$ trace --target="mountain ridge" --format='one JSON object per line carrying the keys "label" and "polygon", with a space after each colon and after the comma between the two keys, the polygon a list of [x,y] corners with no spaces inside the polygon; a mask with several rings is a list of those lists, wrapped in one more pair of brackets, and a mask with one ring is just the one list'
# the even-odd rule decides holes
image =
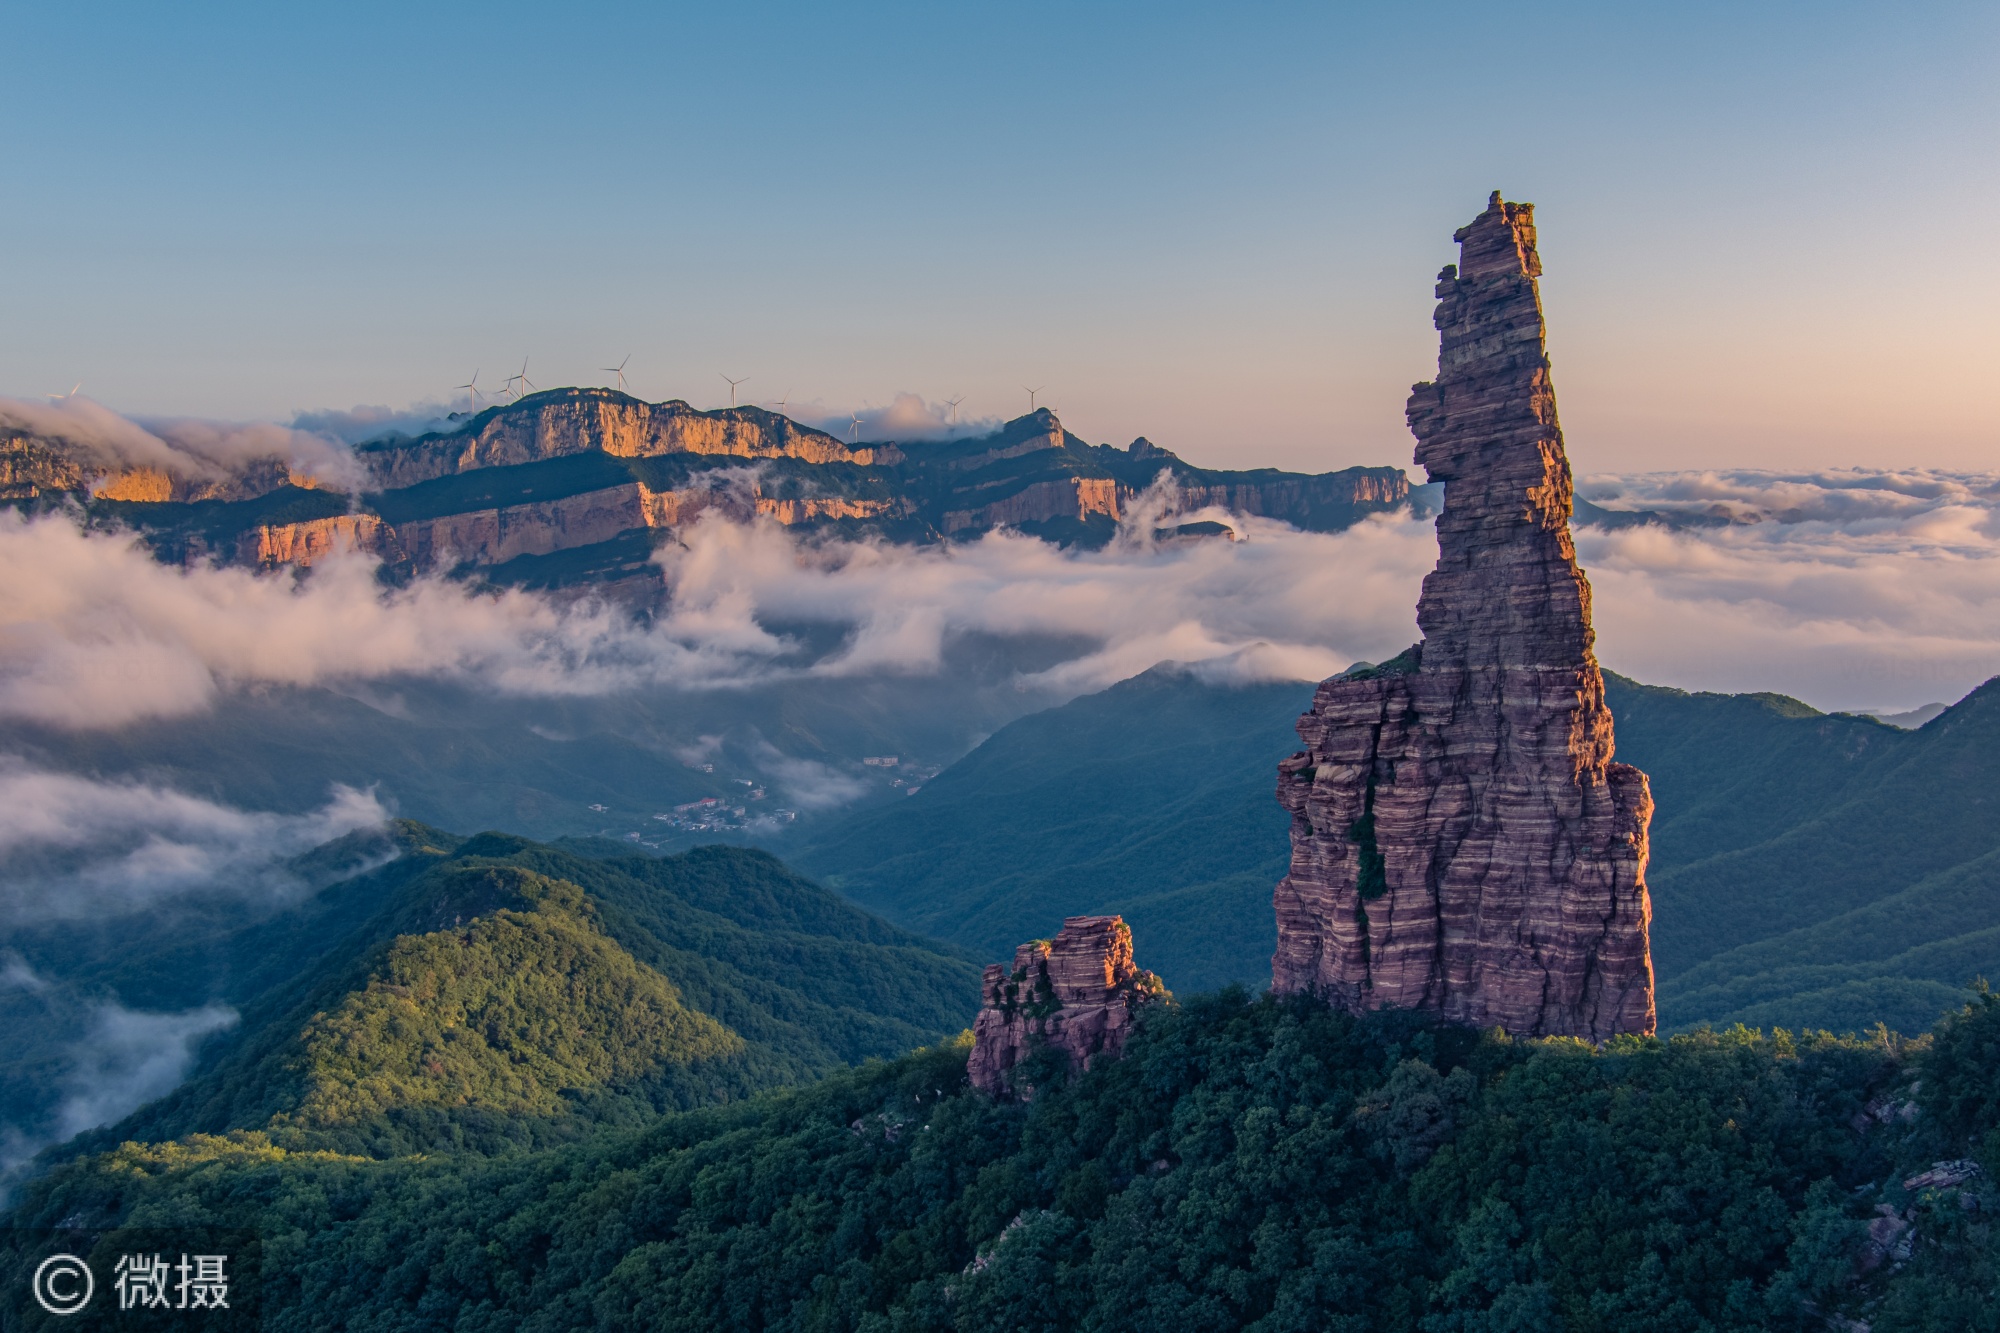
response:
{"label": "mountain ridge", "polygon": [[698,410],[678,399],[652,404],[608,388],[565,388],[537,392],[417,437],[389,436],[353,447],[360,479],[311,476],[272,458],[225,479],[191,479],[99,462],[81,447],[16,431],[0,441],[0,498],[24,505],[79,500],[93,522],[134,527],[170,562],[213,560],[259,567],[308,566],[338,550],[359,547],[404,572],[434,567],[490,570],[512,561],[580,551],[573,565],[630,565],[617,545],[643,533],[653,540],[712,511],[739,520],[760,517],[790,527],[925,543],[961,539],[1006,526],[1066,544],[1101,545],[1163,479],[1170,484],[1148,508],[1172,529],[1174,516],[1215,508],[1329,532],[1410,502],[1410,483],[1398,467],[1354,467],[1322,474],[1201,469],[1141,438],[1123,450],[1080,440],[1045,407],[981,435],[935,441],[849,443],[759,407]]}

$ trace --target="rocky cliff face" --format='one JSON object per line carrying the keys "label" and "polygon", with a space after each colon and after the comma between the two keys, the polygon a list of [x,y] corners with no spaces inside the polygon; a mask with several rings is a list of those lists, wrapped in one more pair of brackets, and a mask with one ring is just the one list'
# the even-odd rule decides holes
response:
{"label": "rocky cliff face", "polygon": [[985,969],[982,1006],[974,1025],[975,1046],[968,1064],[968,1077],[975,1088],[992,1095],[1032,1096],[1032,1088],[1015,1076],[1016,1067],[1030,1054],[1045,1049],[1059,1052],[1072,1069],[1086,1069],[1096,1060],[1118,1057],[1140,1007],[1168,996],[1155,974],[1137,969],[1133,960],[1129,928],[1118,916],[1068,917],[1053,941],[1033,941],[1018,947],[1011,970],[995,963]]}
{"label": "rocky cliff face", "polygon": [[945,535],[1004,526],[1045,522],[1060,518],[1084,520],[1100,514],[1115,521],[1121,517],[1121,501],[1128,502],[1136,492],[1120,486],[1114,478],[1065,477],[1055,480],[1033,482],[1005,497],[970,509],[946,511],[938,525]]}
{"label": "rocky cliff face", "polygon": [[596,450],[618,457],[637,458],[682,453],[734,456],[750,459],[793,458],[813,463],[887,464],[901,460],[895,445],[851,446],[826,433],[802,426],[779,414],[750,407],[703,412],[680,400],[651,404],[608,389],[562,389],[536,394],[511,407],[490,409],[464,429],[451,433],[363,446],[359,452],[369,471],[373,489],[395,489],[474,469],[515,465]]}
{"label": "rocky cliff face", "polygon": [[[1212,507],[1275,518],[1312,530],[1335,531],[1409,500],[1408,480],[1396,467],[1356,468],[1316,475],[1202,470],[1143,440],[1126,451],[1088,443],[1067,432],[1053,412],[1041,408],[980,437],[909,443],[849,443],[759,408],[701,412],[678,400],[650,404],[607,389],[545,391],[460,421],[449,432],[359,444],[353,458],[369,480],[356,495],[339,494],[275,457],[246,459],[212,476],[184,476],[146,467],[112,467],[56,440],[0,429],[0,501],[71,497],[145,533],[165,559],[307,566],[350,546],[419,570],[443,564],[483,566],[619,541],[640,530],[679,527],[711,511],[740,522],[759,516],[786,526],[857,525],[898,543],[962,540],[1009,525],[1049,540],[1090,545],[1109,541],[1140,499],[1175,541],[1228,532],[1223,524],[1164,522]],[[318,490],[329,503],[299,506],[294,492]]]}
{"label": "rocky cliff face", "polygon": [[71,441],[0,429],[0,500],[27,500],[47,496],[70,496],[151,503],[227,502],[254,499],[289,485],[316,489],[326,483],[309,475],[294,472],[284,460],[274,455],[245,459],[230,469],[215,465],[202,474],[169,472],[157,467],[113,464]]}
{"label": "rocky cliff face", "polygon": [[1439,379],[1416,386],[1406,408],[1420,464],[1445,487],[1437,569],[1425,579],[1417,617],[1424,641],[1390,664],[1324,681],[1298,727],[1307,749],[1280,764],[1279,799],[1293,815],[1291,873],[1278,885],[1274,990],[1317,993],[1349,1007],[1412,1006],[1525,1035],[1572,1035],[1594,1040],[1655,1028],[1645,868],[1651,801],[1644,773],[1613,761],[1612,722],[1593,648],[1589,586],[1576,562],[1569,531],[1572,492],[1546,356],[1532,206],[1503,203],[1496,192],[1486,211],[1457,234],[1462,260],[1438,281]]}
{"label": "rocky cliff face", "polygon": [[267,569],[288,566],[307,567],[335,553],[357,549],[396,558],[401,553],[394,550],[394,532],[373,515],[351,514],[287,524],[255,527],[238,539],[235,562]]}

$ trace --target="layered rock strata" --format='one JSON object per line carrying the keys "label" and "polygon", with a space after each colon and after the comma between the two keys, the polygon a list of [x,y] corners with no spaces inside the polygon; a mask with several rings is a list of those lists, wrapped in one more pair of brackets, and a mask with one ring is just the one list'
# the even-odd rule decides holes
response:
{"label": "layered rock strata", "polygon": [[1527,1035],[1570,1035],[1598,1041],[1620,1033],[1651,1033],[1655,1020],[1645,868],[1652,803],[1644,773],[1613,761],[1613,727],[1593,646],[1589,590],[1569,535],[1572,489],[1546,356],[1532,206],[1503,203],[1496,191],[1486,211],[1456,234],[1462,261],[1440,274],[1435,322],[1441,336],[1438,380],[1415,386],[1406,413],[1430,481],[1445,483],[1437,569],[1425,579],[1417,616],[1424,640],[1393,662],[1326,680],[1297,726],[1306,750],[1280,763],[1279,798],[1292,815],[1292,868],[1275,893],[1279,932],[1272,977],[1276,992],[1313,992],[1354,1010],[1392,1005],[1438,1011],[1453,1019]]}
{"label": "layered rock strata", "polygon": [[[1199,469],[1142,439],[1126,451],[1085,443],[1043,407],[976,437],[897,444],[848,442],[750,406],[701,413],[680,400],[649,404],[610,389],[547,390],[457,421],[445,432],[357,445],[341,474],[367,478],[357,494],[342,494],[273,454],[218,463],[188,454],[158,468],[100,456],[74,441],[45,437],[0,416],[0,501],[74,500],[143,531],[165,560],[307,566],[351,545],[402,567],[499,566],[513,560],[618,543],[646,530],[681,527],[709,511],[742,522],[758,515],[786,526],[858,524],[899,543],[962,540],[1005,526],[1055,541],[1102,544],[1123,524],[1182,517],[1162,530],[1186,534],[1222,529],[1193,517],[1213,508],[1331,532],[1409,501],[1409,483],[1400,468],[1351,468],[1323,475]],[[300,502],[309,489],[324,502]]]}
{"label": "layered rock strata", "polygon": [[1158,977],[1134,965],[1129,929],[1119,916],[1068,917],[1054,940],[1032,941],[1017,948],[1011,969],[996,963],[985,968],[982,1006],[974,1025],[975,1044],[967,1068],[972,1087],[992,1095],[1031,1097],[1033,1089],[1015,1073],[1024,1059],[1042,1049],[1059,1052],[1068,1068],[1080,1070],[1120,1054],[1140,1007],[1169,997]]}
{"label": "layered rock strata", "polygon": [[513,407],[489,409],[455,432],[362,445],[356,452],[369,471],[373,489],[394,489],[481,468],[516,465],[593,451],[630,459],[685,454],[733,456],[748,460],[790,458],[812,463],[893,464],[903,457],[895,445],[854,446],[774,412],[750,407],[701,411],[678,399],[654,405],[610,390],[566,389],[536,393]]}

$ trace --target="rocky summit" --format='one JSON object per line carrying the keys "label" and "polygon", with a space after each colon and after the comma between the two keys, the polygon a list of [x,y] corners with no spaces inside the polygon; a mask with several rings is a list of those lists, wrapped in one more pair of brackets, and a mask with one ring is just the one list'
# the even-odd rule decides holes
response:
{"label": "rocky summit", "polygon": [[1441,271],[1435,322],[1441,336],[1438,380],[1416,385],[1406,408],[1418,462],[1444,489],[1437,568],[1425,580],[1417,614],[1423,641],[1388,663],[1353,670],[1322,683],[1297,728],[1307,748],[1280,763],[1279,798],[1292,815],[1292,867],[1275,892],[1279,934],[1272,972],[1275,991],[1315,993],[1354,1010],[1400,1005],[1525,1035],[1570,1035],[1595,1041],[1656,1027],[1645,873],[1652,802],[1645,774],[1613,760],[1613,726],[1593,648],[1589,588],[1571,542],[1572,489],[1546,353],[1533,206],[1503,202],[1496,191],[1484,212],[1455,234],[1461,262]]}
{"label": "rocky summit", "polygon": [[1018,946],[1011,969],[993,963],[984,970],[982,1006],[974,1024],[975,1045],[966,1070],[972,1086],[991,1095],[1031,1097],[1033,1088],[1016,1074],[1017,1066],[1036,1051],[1056,1051],[1069,1069],[1084,1070],[1100,1059],[1114,1059],[1121,1053],[1139,1008],[1169,995],[1157,976],[1135,967],[1129,928],[1120,916],[1069,916],[1053,941],[1037,940]]}

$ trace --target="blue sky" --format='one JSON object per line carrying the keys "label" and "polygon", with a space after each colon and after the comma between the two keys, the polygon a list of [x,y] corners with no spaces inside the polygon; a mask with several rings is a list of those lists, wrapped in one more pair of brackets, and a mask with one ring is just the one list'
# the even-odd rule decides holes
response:
{"label": "blue sky", "polygon": [[495,383],[528,355],[539,385],[594,381],[628,352],[636,392],[726,403],[721,373],[751,377],[744,394],[839,409],[962,392],[974,415],[1015,415],[1033,383],[1081,435],[1120,444],[1141,433],[1204,463],[1317,467],[1408,460],[1401,399],[1433,363],[1430,280],[1490,188],[1539,205],[1557,384],[1580,470],[1732,465],[1997,466],[2000,437],[1991,385],[2000,279],[1989,220],[2000,215],[2000,8],[1989,5],[884,6],[143,6],[7,3],[0,12],[9,69],[0,143],[11,189],[0,215],[0,393],[85,392],[124,412],[284,419],[300,409],[437,400],[475,369]]}

